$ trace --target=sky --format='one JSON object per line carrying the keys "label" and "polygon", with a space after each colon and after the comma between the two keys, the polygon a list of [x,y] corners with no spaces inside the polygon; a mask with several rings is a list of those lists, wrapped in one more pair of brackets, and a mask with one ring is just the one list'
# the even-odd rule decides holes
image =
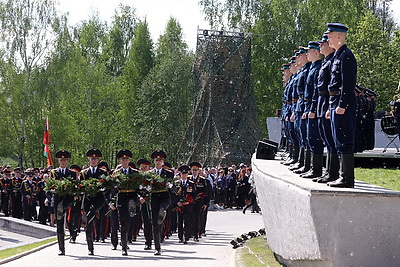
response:
{"label": "sky", "polygon": [[[93,12],[97,12],[102,20],[110,21],[119,3],[136,8],[136,15],[142,18],[146,18],[149,25],[149,29],[151,33],[153,41],[156,42],[159,36],[164,32],[167,22],[171,16],[177,19],[183,29],[185,40],[191,50],[195,50],[197,37],[197,29],[209,29],[209,24],[202,18],[204,17],[198,4],[198,0],[110,0],[59,0],[60,5],[59,10],[64,13],[68,12],[71,25],[74,25],[84,20],[88,20],[90,16]],[[400,25],[400,0],[392,0],[392,8],[396,22]]]}
{"label": "sky", "polygon": [[159,36],[164,33],[167,22],[171,16],[177,19],[183,29],[183,37],[191,50],[195,50],[197,38],[197,29],[209,29],[209,24],[204,20],[197,0],[111,0],[59,0],[60,6],[59,10],[64,13],[69,12],[69,20],[72,26],[83,20],[87,20],[93,12],[98,12],[101,19],[109,21],[114,14],[114,10],[118,7],[120,3],[136,8],[136,15],[140,18],[146,18],[149,25],[149,29],[152,35],[153,43],[157,41]]}

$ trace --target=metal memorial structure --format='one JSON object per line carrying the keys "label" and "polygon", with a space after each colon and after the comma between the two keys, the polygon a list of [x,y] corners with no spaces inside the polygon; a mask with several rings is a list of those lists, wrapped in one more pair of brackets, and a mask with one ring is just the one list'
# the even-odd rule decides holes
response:
{"label": "metal memorial structure", "polygon": [[180,146],[178,153],[178,163],[185,163],[195,160],[203,163],[208,166],[213,166],[229,164],[237,164],[241,162],[249,163],[259,140],[262,136],[257,116],[251,69],[251,35],[246,33],[209,30],[199,30],[197,36],[196,56],[193,68],[195,91],[194,107],[190,122]]}

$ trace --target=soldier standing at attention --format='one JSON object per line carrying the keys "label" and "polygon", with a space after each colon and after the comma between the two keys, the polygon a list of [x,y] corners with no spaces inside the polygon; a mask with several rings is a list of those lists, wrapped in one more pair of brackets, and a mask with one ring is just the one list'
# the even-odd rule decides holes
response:
{"label": "soldier standing at attention", "polygon": [[[56,216],[57,232],[57,238],[59,247],[59,251],[58,255],[65,255],[65,241],[64,239],[65,235],[65,231],[64,222],[66,212],[73,202],[75,198],[71,195],[61,196],[55,194],[54,199],[55,197],[54,203]],[[71,153],[65,150],[61,150],[56,153],[56,157],[58,161],[59,168],[51,170],[51,176],[53,179],[62,180],[68,177],[76,179],[76,172],[72,171],[67,168],[69,160],[71,157]],[[71,233],[73,231],[70,229]]]}
{"label": "soldier standing at attention", "polygon": [[324,143],[327,148],[326,173],[320,177],[313,178],[313,182],[324,183],[336,180],[339,176],[339,160],[332,134],[331,121],[324,116],[329,108],[329,95],[328,86],[330,82],[331,72],[331,67],[335,50],[329,46],[327,34],[323,34],[320,44],[320,51],[325,57],[322,63],[318,78],[318,95],[317,114],[319,131]]}
{"label": "soldier standing at attention", "polygon": [[312,156],[311,158],[312,166],[309,172],[300,175],[301,177],[306,178],[313,178],[318,177],[322,175],[323,155],[323,151],[324,147],[318,128],[318,121],[316,116],[316,112],[318,97],[318,89],[317,84],[319,71],[322,63],[321,59],[319,43],[311,40],[308,44],[307,55],[308,60],[312,62],[306,81],[306,87],[304,95],[305,107],[305,113],[307,113],[307,136],[308,146],[311,151]]}
{"label": "soldier standing at attention", "polygon": [[328,44],[336,50],[332,63],[330,83],[328,87],[330,98],[330,109],[326,116],[330,117],[334,141],[340,158],[341,173],[338,179],[327,184],[332,187],[341,187],[354,188],[354,144],[356,119],[357,103],[355,93],[357,70],[357,63],[353,53],[347,46],[346,41],[346,35],[349,27],[339,23],[327,23],[328,30],[324,33],[328,34]]}
{"label": "soldier standing at attention", "polygon": [[[151,190],[151,212],[153,231],[153,236],[155,247],[155,251],[154,255],[161,255],[161,228],[163,223],[165,219],[167,210],[171,203],[171,198],[170,193],[168,189],[164,189],[156,191]],[[155,150],[151,155],[151,157],[154,161],[155,167],[152,171],[161,177],[166,178],[173,179],[174,175],[172,172],[163,168],[164,162],[166,155],[164,151],[160,150]]]}

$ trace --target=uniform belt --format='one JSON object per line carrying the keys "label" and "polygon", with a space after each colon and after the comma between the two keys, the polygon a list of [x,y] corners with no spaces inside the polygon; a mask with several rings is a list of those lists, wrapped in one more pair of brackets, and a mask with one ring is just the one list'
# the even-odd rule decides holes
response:
{"label": "uniform belt", "polygon": [[135,192],[135,190],[127,189],[120,189],[119,192],[122,193],[126,193]]}
{"label": "uniform belt", "polygon": [[341,94],[341,91],[340,90],[336,90],[334,91],[329,91],[329,96],[336,96]]}
{"label": "uniform belt", "polygon": [[159,193],[164,192],[168,192],[168,189],[162,189],[164,190],[160,190],[152,191],[152,193]]}
{"label": "uniform belt", "polygon": [[318,94],[320,96],[324,96],[329,94],[329,92],[327,91],[319,91]]}
{"label": "uniform belt", "polygon": [[298,102],[298,99],[293,99],[293,102],[296,103]]}
{"label": "uniform belt", "polygon": [[311,102],[312,100],[312,98],[305,98],[306,103],[307,102]]}

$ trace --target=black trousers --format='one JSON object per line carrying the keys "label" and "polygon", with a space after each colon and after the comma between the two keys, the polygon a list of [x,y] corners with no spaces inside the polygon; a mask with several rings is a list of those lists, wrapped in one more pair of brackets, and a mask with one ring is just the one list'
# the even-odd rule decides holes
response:
{"label": "black trousers", "polygon": [[70,234],[72,240],[75,241],[80,227],[79,225],[81,217],[81,209],[82,201],[80,200],[75,200],[72,205],[71,208],[69,216],[68,225],[69,230]]}
{"label": "black trousers", "polygon": [[118,243],[118,233],[119,225],[118,214],[118,210],[112,210],[110,213],[110,229],[111,239],[111,243],[113,247],[117,247]]}
{"label": "black trousers", "polygon": [[151,246],[152,244],[153,236],[152,229],[151,214],[148,202],[144,202],[146,203],[141,204],[141,212],[143,224],[144,231],[145,243],[147,246]]}
{"label": "black trousers", "polygon": [[119,221],[121,225],[121,240],[122,250],[127,250],[128,235],[131,224],[131,220],[135,215],[138,210],[138,200],[137,193],[135,192],[121,193],[121,191],[118,195],[117,201],[118,211],[118,215]]}
{"label": "black trousers", "polygon": [[158,193],[152,193],[151,196],[151,207],[152,225],[153,237],[156,251],[161,249],[161,227],[164,221],[168,207],[170,206],[171,200],[169,192],[162,192]]}
{"label": "black trousers", "polygon": [[65,224],[64,226],[65,216],[66,212],[73,202],[73,196],[69,195],[63,196],[63,197],[56,195],[55,196],[55,201],[54,199],[55,205],[56,222],[57,226],[57,236],[59,248],[60,252],[65,250]]}
{"label": "black trousers", "polygon": [[198,238],[200,235],[200,228],[201,222],[200,224],[203,203],[202,199],[198,199],[200,200],[196,200],[193,204],[192,224],[192,233],[195,238]]}
{"label": "black trousers", "polygon": [[9,199],[10,197],[8,192],[2,192],[1,195],[1,207],[3,212],[6,217],[10,216],[9,215]]}
{"label": "black trousers", "polygon": [[88,217],[87,219],[88,221],[86,228],[86,239],[89,251],[93,252],[94,248],[93,244],[94,238],[94,224],[93,220],[89,221],[94,217],[96,212],[100,210],[105,204],[104,194],[101,191],[94,196],[85,196],[83,206],[84,204],[84,210]]}
{"label": "black trousers", "polygon": [[191,231],[192,229],[192,222],[193,204],[187,204],[189,205],[182,206],[181,209],[183,211],[177,211],[178,221],[178,237],[179,239],[184,241],[188,241],[192,235]]}

